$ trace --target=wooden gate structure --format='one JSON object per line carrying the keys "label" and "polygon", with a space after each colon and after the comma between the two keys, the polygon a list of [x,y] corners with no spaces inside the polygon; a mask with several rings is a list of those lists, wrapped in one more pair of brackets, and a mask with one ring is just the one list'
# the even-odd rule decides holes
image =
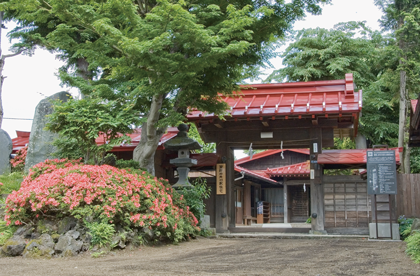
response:
{"label": "wooden gate structure", "polygon": [[233,149],[249,149],[251,142],[254,149],[306,148],[310,150],[310,166],[311,174],[310,185],[311,211],[314,215],[311,225],[313,231],[324,231],[324,204],[322,178],[322,167],[316,161],[323,148],[333,146],[335,137],[356,137],[359,115],[362,108],[362,91],[354,91],[355,87],[352,74],[346,74],[344,79],[340,80],[304,82],[273,84],[257,84],[242,86],[241,91],[233,92],[233,96],[221,96],[221,100],[227,104],[228,108],[222,120],[218,115],[195,110],[191,110],[187,117],[188,121],[195,124],[204,142],[208,143],[215,142],[217,154],[222,157],[220,161],[226,164],[226,195],[216,195],[215,226],[217,232],[225,232],[235,227],[236,200],[234,180],[235,178]]}

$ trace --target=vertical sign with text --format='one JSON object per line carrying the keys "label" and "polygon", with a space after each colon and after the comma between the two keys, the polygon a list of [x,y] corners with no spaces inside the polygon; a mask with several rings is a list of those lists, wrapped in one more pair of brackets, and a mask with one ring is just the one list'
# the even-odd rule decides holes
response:
{"label": "vertical sign with text", "polygon": [[216,167],[216,183],[217,195],[225,195],[226,193],[226,164],[217,164]]}
{"label": "vertical sign with text", "polygon": [[367,151],[367,170],[368,190],[368,194],[374,195],[375,194],[397,194],[396,171],[396,162],[395,151],[391,150],[380,150],[376,151]]}

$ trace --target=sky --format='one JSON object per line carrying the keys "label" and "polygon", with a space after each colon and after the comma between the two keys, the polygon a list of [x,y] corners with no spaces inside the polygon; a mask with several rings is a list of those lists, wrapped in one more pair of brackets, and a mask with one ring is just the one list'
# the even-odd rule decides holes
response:
{"label": "sky", "polygon": [[[3,74],[6,77],[3,84],[3,91],[2,93],[4,116],[2,128],[9,134],[11,138],[16,137],[16,130],[25,131],[30,131],[36,106],[41,100],[58,92],[63,91],[68,91],[74,95],[78,95],[78,90],[60,86],[60,81],[56,75],[63,63],[55,58],[55,55],[41,49],[37,49],[32,57],[26,56],[18,56],[7,59],[4,67]],[[294,26],[295,30],[318,27],[330,29],[337,23],[351,21],[366,21],[368,26],[376,31],[380,29],[378,21],[382,15],[381,11],[374,5],[374,0],[332,0],[332,5],[324,5],[322,15],[318,16],[307,16],[305,20],[296,22]],[[2,49],[4,54],[7,54],[10,46],[8,39],[6,37],[7,30],[3,28],[2,35]],[[272,61],[275,67],[273,70],[281,66],[281,59],[278,58]],[[12,30],[12,26],[10,23],[5,26]],[[18,119],[30,119],[28,120],[16,120]]]}

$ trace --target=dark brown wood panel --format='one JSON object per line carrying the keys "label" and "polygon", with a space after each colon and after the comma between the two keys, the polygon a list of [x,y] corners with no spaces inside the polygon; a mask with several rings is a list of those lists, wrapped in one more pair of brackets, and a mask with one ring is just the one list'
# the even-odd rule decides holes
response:
{"label": "dark brown wood panel", "polygon": [[291,202],[291,222],[304,222],[308,219],[309,215],[309,208],[308,189],[305,193],[303,186],[291,186],[287,188],[289,189],[288,190]]}
{"label": "dark brown wood panel", "polygon": [[397,216],[404,215],[407,217],[420,217],[420,174],[397,174],[397,197],[396,201],[397,207]]}
{"label": "dark brown wood panel", "polygon": [[335,228],[339,227],[350,228],[368,227],[371,215],[370,198],[367,194],[367,185],[365,181],[356,176],[337,177],[333,176],[324,176],[324,194],[325,228]]}

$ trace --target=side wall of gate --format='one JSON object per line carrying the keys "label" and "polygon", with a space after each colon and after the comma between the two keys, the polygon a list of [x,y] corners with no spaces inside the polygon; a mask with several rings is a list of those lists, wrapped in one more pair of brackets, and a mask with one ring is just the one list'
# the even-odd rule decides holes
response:
{"label": "side wall of gate", "polygon": [[408,218],[420,218],[420,174],[397,174],[397,216],[404,215]]}
{"label": "side wall of gate", "polygon": [[371,219],[371,200],[367,193],[367,181],[360,178],[360,176],[347,175],[343,176],[337,176],[323,175],[324,191],[325,228],[367,228]]}

